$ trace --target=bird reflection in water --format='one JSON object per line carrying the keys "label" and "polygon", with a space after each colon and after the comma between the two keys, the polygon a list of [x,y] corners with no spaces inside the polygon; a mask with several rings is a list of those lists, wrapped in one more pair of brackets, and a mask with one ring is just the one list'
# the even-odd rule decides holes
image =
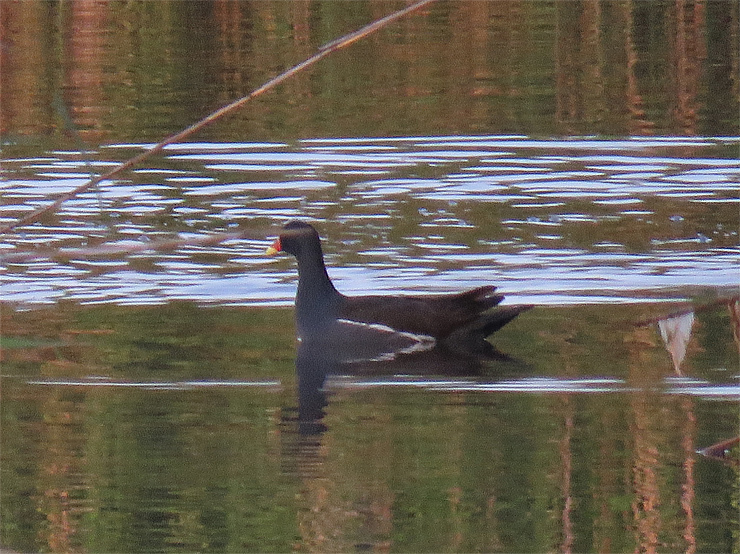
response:
{"label": "bird reflection in water", "polygon": [[334,344],[332,348],[323,340],[303,340],[298,343],[296,360],[298,410],[288,410],[282,421],[281,442],[283,472],[306,478],[313,478],[321,475],[324,458],[321,439],[328,428],[324,420],[333,389],[332,382],[348,375],[359,381],[352,381],[359,386],[364,382],[371,383],[379,378],[393,378],[413,376],[424,379],[432,379],[440,377],[471,378],[483,378],[488,375],[502,376],[520,374],[528,369],[528,365],[499,351],[492,346],[485,354],[450,349],[439,345],[431,349],[409,353],[391,354],[366,347],[358,349],[350,345]]}
{"label": "bird reflection in water", "polygon": [[374,379],[379,377],[414,376],[429,378],[442,376],[451,377],[480,377],[494,374],[498,377],[522,372],[529,366],[499,351],[492,346],[484,355],[478,352],[466,352],[441,346],[413,353],[392,354],[367,348],[359,350],[347,347],[343,349],[339,343],[329,348],[324,341],[303,340],[299,343],[296,359],[296,368],[298,384],[298,429],[301,435],[319,434],[327,429],[322,422],[331,387],[327,387],[329,377],[351,376],[363,379]]}

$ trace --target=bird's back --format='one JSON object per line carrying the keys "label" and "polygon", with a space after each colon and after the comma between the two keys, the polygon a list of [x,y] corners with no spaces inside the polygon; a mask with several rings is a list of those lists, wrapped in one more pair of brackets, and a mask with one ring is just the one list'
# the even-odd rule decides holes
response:
{"label": "bird's back", "polygon": [[384,325],[398,331],[433,337],[438,340],[443,339],[458,329],[469,325],[498,304],[503,299],[502,295],[496,294],[494,286],[486,286],[455,294],[448,294],[417,296],[379,296],[345,297],[338,315],[341,318],[364,323]]}

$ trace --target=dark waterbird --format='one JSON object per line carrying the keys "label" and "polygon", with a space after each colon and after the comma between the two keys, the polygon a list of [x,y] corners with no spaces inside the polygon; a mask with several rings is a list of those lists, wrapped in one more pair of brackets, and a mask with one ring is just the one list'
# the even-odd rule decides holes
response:
{"label": "dark waterbird", "polygon": [[401,354],[417,353],[439,348],[453,352],[482,356],[499,357],[500,353],[485,339],[532,306],[498,306],[504,297],[496,292],[495,286],[483,286],[460,293],[416,296],[346,296],[337,291],[329,277],[325,265],[319,235],[311,225],[297,220],[286,224],[278,238],[267,251],[270,256],[285,251],[297,258],[299,278],[296,300],[296,327],[299,341],[325,350],[328,355],[343,361],[373,361],[390,360]]}

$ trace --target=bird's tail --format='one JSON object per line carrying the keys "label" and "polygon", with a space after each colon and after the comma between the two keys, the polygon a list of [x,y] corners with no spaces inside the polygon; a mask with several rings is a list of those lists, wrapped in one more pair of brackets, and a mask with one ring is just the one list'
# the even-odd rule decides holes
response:
{"label": "bird's tail", "polygon": [[489,336],[503,327],[521,313],[532,308],[531,304],[518,306],[504,306],[483,315],[474,321],[454,332],[444,339],[444,343],[453,350],[475,355],[494,358],[503,356],[492,344],[485,340]]}
{"label": "bird's tail", "polygon": [[489,314],[485,314],[474,323],[471,332],[477,332],[481,333],[484,339],[500,329],[516,317],[521,313],[532,308],[532,305],[519,305],[517,306],[503,306],[494,311]]}

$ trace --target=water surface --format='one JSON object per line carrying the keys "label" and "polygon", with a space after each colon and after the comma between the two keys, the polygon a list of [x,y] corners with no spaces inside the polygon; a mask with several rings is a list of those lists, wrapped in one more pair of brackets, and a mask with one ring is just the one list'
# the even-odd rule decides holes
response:
{"label": "water surface", "polygon": [[[739,141],[730,139],[531,140],[523,137],[429,137],[400,139],[307,139],[293,145],[275,143],[243,144],[197,143],[176,145],[130,176],[74,198],[49,220],[3,238],[2,253],[71,248],[66,261],[40,260],[8,264],[2,276],[5,300],[31,304],[47,304],[64,299],[80,302],[159,303],[181,299],[220,304],[285,304],[292,299],[295,270],[291,260],[264,258],[268,238],[285,222],[298,217],[314,222],[324,237],[328,263],[340,289],[352,294],[374,291],[446,291],[492,282],[518,301],[539,304],[630,302],[636,298],[677,299],[728,294],[737,287],[737,195],[740,166],[732,155]],[[90,166],[104,167],[147,146],[104,147],[92,158],[65,151],[36,159],[6,157],[2,220],[10,221],[47,202],[47,196],[66,192],[83,183]],[[170,252],[146,252],[125,256],[75,257],[74,249],[102,243],[124,247],[161,239],[197,237],[209,233],[252,229],[252,237],[216,245],[184,247]]]}
{"label": "water surface", "polygon": [[[24,552],[559,551],[738,552],[738,263],[738,6],[736,2],[447,2],[441,1],[303,73],[230,117],[122,175],[68,201],[56,213],[0,237],[1,548]],[[212,2],[2,2],[0,225],[12,222],[250,91],[335,38],[399,7],[396,2]],[[323,236],[329,270],[339,289],[350,294],[436,293],[495,283],[511,302],[535,305],[491,339],[504,356],[488,361],[437,351],[385,361],[348,363],[295,343],[291,309],[297,275],[293,259],[262,254],[283,223],[296,217],[313,222]],[[225,232],[231,240],[207,241]]]}
{"label": "water surface", "polygon": [[[686,356],[673,366],[677,343],[663,342],[657,326],[633,324],[663,310],[662,305],[643,305],[542,308],[526,314],[496,335],[496,345],[512,359],[475,365],[461,358],[421,368],[413,356],[387,363],[335,367],[321,389],[305,390],[313,361],[295,357],[290,309],[198,307],[187,301],[155,307],[61,305],[22,312],[3,310],[3,498],[6,542],[23,551],[230,551],[349,550],[366,547],[408,551],[543,551],[559,549],[619,551],[657,547],[668,550],[731,551],[736,545],[737,467],[699,456],[696,451],[737,433],[737,350],[728,305],[697,312],[688,333]],[[464,368],[468,375],[443,375]]]}

